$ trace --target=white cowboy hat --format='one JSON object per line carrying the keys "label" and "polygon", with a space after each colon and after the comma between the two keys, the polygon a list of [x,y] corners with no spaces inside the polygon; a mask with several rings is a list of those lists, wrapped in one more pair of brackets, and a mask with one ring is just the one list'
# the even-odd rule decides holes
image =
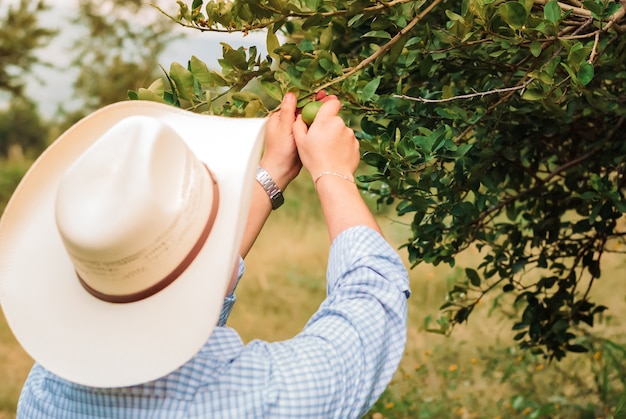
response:
{"label": "white cowboy hat", "polygon": [[258,161],[262,146],[265,118],[237,119],[196,114],[154,102],[128,101],[110,105],[87,116],[61,135],[38,159],[23,178],[0,219],[0,302],[10,328],[29,355],[56,375],[79,384],[98,387],[121,387],[147,382],[171,373],[194,356],[215,329],[237,256],[246,221]]}

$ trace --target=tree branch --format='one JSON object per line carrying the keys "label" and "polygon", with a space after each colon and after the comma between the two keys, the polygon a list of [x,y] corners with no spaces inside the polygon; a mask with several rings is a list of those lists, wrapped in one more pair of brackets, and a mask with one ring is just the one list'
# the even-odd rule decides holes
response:
{"label": "tree branch", "polygon": [[[223,33],[242,32],[246,33],[250,31],[265,28],[288,18],[306,18],[314,16],[330,17],[347,15],[349,11],[345,9],[325,12],[319,12],[315,11],[309,12],[302,12],[288,11],[286,14],[281,11],[270,7],[266,5],[261,6],[279,16],[276,18],[254,24],[244,25],[240,28],[230,28],[200,24],[185,23],[171,15],[155,4],[150,4],[165,16],[182,26],[188,28],[196,29],[205,32],[216,32]],[[393,0],[388,2],[379,1],[377,5],[364,8],[359,13],[374,13],[399,4],[409,3],[415,0]]]}
{"label": "tree branch", "polygon": [[594,42],[593,47],[588,60],[587,61],[589,64],[593,64],[597,51],[597,49],[599,42],[599,32],[596,32],[595,34],[595,38]]}
{"label": "tree branch", "polygon": [[[561,2],[556,2],[562,10],[571,10],[573,14],[578,16],[585,17],[592,17],[591,11],[590,11],[581,7],[574,6]],[[535,0],[534,3],[540,5],[545,6],[548,0]]]}
{"label": "tree branch", "polygon": [[596,147],[585,154],[563,164],[554,170],[539,183],[529,188],[507,198],[501,201],[496,205],[483,212],[478,218],[471,223],[473,224],[479,224],[487,217],[495,212],[499,211],[507,205],[539,189],[552,180],[553,178],[588,159],[598,153],[601,149],[600,147]]}
{"label": "tree branch", "polygon": [[394,94],[393,97],[409,100],[427,103],[440,103],[452,101],[456,100],[467,99],[477,97],[482,97],[493,94],[516,91],[523,89],[528,86],[528,84],[534,79],[531,79],[521,85],[498,89],[491,90],[482,92],[478,92],[470,94],[465,94],[443,99],[428,99],[420,97],[413,97],[405,95],[400,95]]}
{"label": "tree branch", "polygon": [[443,0],[434,0],[430,5],[409,22],[409,24],[400,31],[389,41],[378,49],[377,51],[350,70],[342,75],[316,88],[315,92],[323,90],[333,85],[346,79],[365,68],[390,49],[435,7]]}

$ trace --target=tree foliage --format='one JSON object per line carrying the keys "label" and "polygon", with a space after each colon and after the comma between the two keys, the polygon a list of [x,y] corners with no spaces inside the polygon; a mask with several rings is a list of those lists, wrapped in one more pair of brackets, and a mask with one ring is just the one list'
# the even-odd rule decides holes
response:
{"label": "tree foliage", "polygon": [[17,5],[10,5],[5,9],[6,13],[0,17],[0,75],[0,91],[4,91],[14,95],[22,95],[24,84],[23,76],[32,70],[33,66],[37,64],[44,64],[37,55],[37,50],[41,47],[45,46],[56,33],[56,31],[40,26],[38,15],[49,7],[42,1],[21,0]]}
{"label": "tree foliage", "polygon": [[447,334],[455,324],[467,321],[475,306],[486,294],[511,295],[518,314],[512,326],[521,345],[552,359],[587,349],[576,342],[584,326],[592,326],[606,307],[592,301],[591,288],[601,277],[601,257],[610,252],[623,252],[625,225],[626,140],[624,119],[626,115],[626,3],[606,0],[462,0],[371,0],[257,0],[211,1],[194,0],[189,4],[179,2],[179,15],[170,17],[182,25],[202,31],[243,32],[265,29],[268,55],[224,44],[219,72],[193,56],[185,66],[172,62],[166,87],[159,81],[130,93],[131,98],[156,100],[202,112],[239,116],[261,115],[276,107],[286,91],[294,91],[303,105],[320,89],[336,94],[344,101],[346,121],[357,129],[363,160],[371,169],[358,178],[363,189],[377,195],[380,204],[394,205],[398,215],[409,220],[405,248],[412,263],[455,264],[455,256],[472,245],[481,251],[475,266],[465,268],[465,278],[449,290],[437,330]]}

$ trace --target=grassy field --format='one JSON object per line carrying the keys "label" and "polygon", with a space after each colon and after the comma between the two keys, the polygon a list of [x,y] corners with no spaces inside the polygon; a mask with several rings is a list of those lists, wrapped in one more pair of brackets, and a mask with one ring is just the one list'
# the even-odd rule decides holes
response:
{"label": "grassy field", "polygon": [[[617,399],[623,391],[621,365],[626,365],[626,355],[622,346],[594,340],[594,351],[569,357],[564,362],[548,364],[542,359],[516,349],[506,316],[498,311],[490,313],[491,304],[486,300],[472,316],[468,324],[458,328],[448,337],[426,332],[424,326],[427,318],[436,318],[450,284],[461,278],[461,267],[419,265],[411,271],[412,296],[409,301],[409,337],[405,355],[392,383],[368,416],[372,419],[393,418],[609,418],[615,413]],[[247,272],[238,289],[238,300],[228,324],[238,330],[245,342],[256,338],[272,341],[289,338],[299,331],[324,298],[328,239],[307,175],[303,174],[286,192],[287,204],[271,218],[247,259]],[[605,260],[602,281],[596,285],[595,301],[611,307],[599,328],[604,336],[625,344],[626,285],[623,281],[626,259]],[[32,362],[13,339],[4,321],[0,317],[0,418],[13,418],[19,391]],[[405,225],[381,213],[379,218],[386,237],[397,247],[408,237]],[[479,258],[477,251],[469,250],[458,257],[457,266],[476,266]]]}

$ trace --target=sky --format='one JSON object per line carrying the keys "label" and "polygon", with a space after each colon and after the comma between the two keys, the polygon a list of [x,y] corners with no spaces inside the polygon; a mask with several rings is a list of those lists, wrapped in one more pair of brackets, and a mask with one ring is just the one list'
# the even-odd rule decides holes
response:
{"label": "sky", "polygon": [[[37,103],[40,112],[44,118],[51,118],[61,103],[70,110],[78,106],[77,102],[72,100],[72,84],[77,72],[69,71],[63,67],[71,57],[70,50],[73,38],[72,27],[66,23],[68,18],[76,8],[77,0],[47,0],[52,7],[45,18],[45,22],[57,22],[49,26],[59,28],[60,33],[49,45],[38,52],[42,60],[50,63],[58,68],[49,68],[42,66],[37,66],[27,78],[26,94]],[[185,65],[191,56],[194,55],[206,62],[208,66],[214,68],[218,67],[217,60],[221,55],[222,48],[219,42],[226,42],[235,48],[241,46],[248,47],[255,44],[261,53],[265,44],[265,35],[261,33],[251,33],[244,37],[240,33],[226,34],[202,32],[177,26],[176,30],[183,34],[183,38],[172,42],[159,59],[161,65],[167,69],[173,61]],[[164,9],[171,8],[166,6],[174,4],[175,0],[161,0],[156,3]],[[0,11],[12,3],[16,3],[20,0],[0,0]]]}

